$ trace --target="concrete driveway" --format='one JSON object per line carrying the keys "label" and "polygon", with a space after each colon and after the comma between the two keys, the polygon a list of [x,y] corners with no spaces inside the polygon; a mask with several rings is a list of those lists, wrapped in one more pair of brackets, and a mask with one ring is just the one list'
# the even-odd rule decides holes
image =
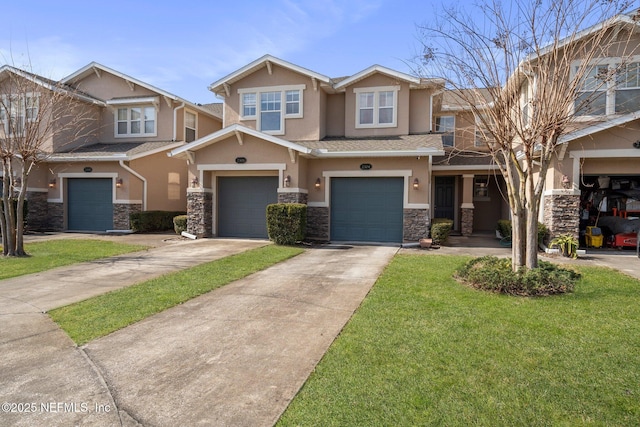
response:
{"label": "concrete driveway", "polygon": [[42,312],[149,277],[265,244],[261,241],[210,240],[180,243],[180,247],[158,248],[141,253],[0,282],[0,351],[3,357],[0,367],[0,402],[5,402],[0,419],[1,425],[81,425],[102,426],[125,425],[198,425],[269,426],[276,421],[367,293],[398,248],[364,246],[312,249],[297,257],[219,289],[79,348]]}

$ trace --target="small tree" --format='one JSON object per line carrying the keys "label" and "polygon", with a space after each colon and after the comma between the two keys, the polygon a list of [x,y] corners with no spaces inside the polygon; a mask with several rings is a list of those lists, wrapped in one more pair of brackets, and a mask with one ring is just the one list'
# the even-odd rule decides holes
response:
{"label": "small tree", "polygon": [[91,124],[97,120],[96,110],[90,107],[90,99],[66,86],[12,66],[6,65],[0,68],[0,158],[2,169],[2,202],[0,224],[4,256],[25,256],[23,236],[25,220],[23,210],[30,174],[38,163],[44,162],[53,149],[54,140],[62,134],[70,142],[86,137],[93,128]]}
{"label": "small tree", "polygon": [[638,14],[620,15],[631,3],[626,1],[579,0],[533,1],[517,0],[506,2],[486,0],[463,9],[445,8],[434,24],[420,27],[423,50],[418,64],[421,74],[430,74],[444,79],[453,96],[473,114],[491,155],[505,180],[513,224],[512,266],[515,271],[523,265],[533,269],[538,266],[537,250],[538,246],[537,227],[542,195],[547,173],[561,137],[567,133],[578,115],[597,103],[600,89],[616,76],[616,70],[597,68],[596,59],[608,56],[610,51],[624,52],[625,57],[639,53],[636,45],[629,51],[628,41],[637,27]]}

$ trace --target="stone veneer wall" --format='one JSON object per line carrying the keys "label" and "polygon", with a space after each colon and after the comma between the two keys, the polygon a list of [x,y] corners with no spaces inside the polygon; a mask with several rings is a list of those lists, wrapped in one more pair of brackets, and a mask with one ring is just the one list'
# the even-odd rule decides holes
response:
{"label": "stone veneer wall", "polygon": [[131,229],[130,220],[130,214],[140,212],[142,211],[142,204],[113,204],[114,230],[127,230]]}
{"label": "stone veneer wall", "polygon": [[473,233],[473,229],[474,209],[470,208],[461,208],[461,232],[462,236],[469,236]]}
{"label": "stone veneer wall", "polygon": [[211,192],[197,191],[190,191],[187,195],[187,213],[188,217],[187,224],[187,232],[198,237],[211,237],[213,234],[213,195]]}
{"label": "stone veneer wall", "polygon": [[295,203],[308,204],[308,194],[299,192],[278,192],[278,203]]}
{"label": "stone veneer wall", "polygon": [[311,239],[322,240],[329,240],[329,207],[315,207],[309,206],[307,209],[307,237]]}
{"label": "stone veneer wall", "polygon": [[577,239],[579,236],[579,220],[580,196],[572,194],[556,194],[544,196],[544,221],[549,233],[549,240],[557,236],[563,234],[569,234],[574,235]]}
{"label": "stone veneer wall", "polygon": [[428,237],[428,229],[429,215],[428,210],[422,209],[404,209],[403,212],[404,219],[403,220],[403,237],[404,241],[418,241],[422,238]]}
{"label": "stone veneer wall", "polygon": [[47,228],[54,231],[62,231],[65,229],[64,212],[64,207],[63,203],[54,203],[48,202],[47,205],[48,218],[47,219]]}
{"label": "stone veneer wall", "polygon": [[43,231],[48,228],[48,202],[47,204],[48,191],[39,192],[29,191],[26,195],[28,211],[26,221],[26,229],[29,231]]}

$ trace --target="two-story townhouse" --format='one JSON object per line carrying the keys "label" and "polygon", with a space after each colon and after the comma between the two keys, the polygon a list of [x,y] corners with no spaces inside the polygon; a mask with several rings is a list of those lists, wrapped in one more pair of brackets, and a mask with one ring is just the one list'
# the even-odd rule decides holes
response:
{"label": "two-story townhouse", "polygon": [[414,241],[426,236],[431,213],[431,181],[433,157],[444,154],[441,135],[433,132],[432,104],[435,96],[444,87],[440,79],[422,79],[376,65],[348,77],[332,78],[267,55],[211,84],[210,90],[224,99],[224,127],[219,131],[171,151],[172,157],[188,159],[191,184],[188,193],[189,232],[201,236],[266,237],[265,205],[276,202],[299,202],[308,204],[308,237],[317,239],[339,241],[395,242]]}
{"label": "two-story townhouse", "polygon": [[31,230],[38,229],[85,231],[130,230],[129,215],[134,212],[152,210],[186,211],[187,171],[183,162],[166,156],[170,150],[220,129],[222,125],[220,105],[199,105],[95,62],[87,65],[59,82],[59,86],[82,95],[86,108],[93,110],[94,120],[79,132],[73,128],[53,135],[41,162],[31,175],[28,191],[29,208],[28,225]]}

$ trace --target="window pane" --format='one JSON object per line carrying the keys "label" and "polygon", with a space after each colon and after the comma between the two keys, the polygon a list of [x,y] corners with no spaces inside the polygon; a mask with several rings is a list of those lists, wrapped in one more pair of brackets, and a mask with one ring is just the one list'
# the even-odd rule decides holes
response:
{"label": "window pane", "polygon": [[155,133],[155,121],[153,120],[146,120],[145,123],[145,133],[147,134],[151,134]]}
{"label": "window pane", "polygon": [[118,122],[117,130],[118,134],[127,134],[127,122]]}
{"label": "window pane", "polygon": [[640,110],[640,89],[627,89],[625,90],[617,90],[615,94],[615,113],[629,113],[634,112]]}
{"label": "window pane", "polygon": [[141,130],[140,125],[140,121],[132,121],[131,124],[131,134],[139,134]]}
{"label": "window pane", "polygon": [[280,112],[266,112],[264,110],[261,114],[261,131],[280,131]]}
{"label": "window pane", "polygon": [[382,107],[393,107],[394,92],[392,91],[385,91],[379,93],[379,106]]}
{"label": "window pane", "polygon": [[604,115],[606,112],[606,92],[600,91],[596,92],[584,92],[578,95],[575,102],[576,116],[590,115]]}
{"label": "window pane", "polygon": [[300,90],[294,90],[292,91],[286,91],[286,114],[300,114]]}
{"label": "window pane", "polygon": [[360,93],[359,99],[360,103],[360,108],[373,108],[374,104],[374,93],[372,92],[367,92],[365,93]]}
{"label": "window pane", "polygon": [[141,118],[141,109],[139,108],[131,108],[131,120],[140,120]]}
{"label": "window pane", "polygon": [[360,124],[373,124],[373,109],[361,109],[359,119],[360,117]]}
{"label": "window pane", "polygon": [[632,63],[627,66],[619,73],[617,83],[620,88],[633,88],[640,87],[640,78],[639,69],[640,63]]}
{"label": "window pane", "polygon": [[607,78],[608,70],[608,65],[599,65],[593,67],[585,73],[584,80],[582,86],[582,90],[587,91],[602,90],[606,90],[606,84],[605,79]]}
{"label": "window pane", "polygon": [[261,93],[261,112],[268,111],[281,111],[281,92],[267,92],[265,93]]}
{"label": "window pane", "polygon": [[195,129],[196,125],[196,115],[192,113],[186,112],[185,117],[185,126],[190,128]]}
{"label": "window pane", "polygon": [[128,110],[125,108],[119,108],[118,111],[118,120],[120,121],[129,119],[127,114]]}
{"label": "window pane", "polygon": [[193,129],[187,128],[185,131],[185,141],[187,142],[191,142],[195,140],[196,138],[196,133],[195,129]]}
{"label": "window pane", "polygon": [[393,123],[393,108],[380,108],[379,113],[379,123],[382,124],[389,124]]}
{"label": "window pane", "polygon": [[243,112],[243,116],[256,116],[256,93],[244,93],[242,99],[243,107],[242,105]]}
{"label": "window pane", "polygon": [[442,136],[442,140],[443,146],[448,147],[453,147],[454,145],[454,138],[453,134],[443,134]]}

